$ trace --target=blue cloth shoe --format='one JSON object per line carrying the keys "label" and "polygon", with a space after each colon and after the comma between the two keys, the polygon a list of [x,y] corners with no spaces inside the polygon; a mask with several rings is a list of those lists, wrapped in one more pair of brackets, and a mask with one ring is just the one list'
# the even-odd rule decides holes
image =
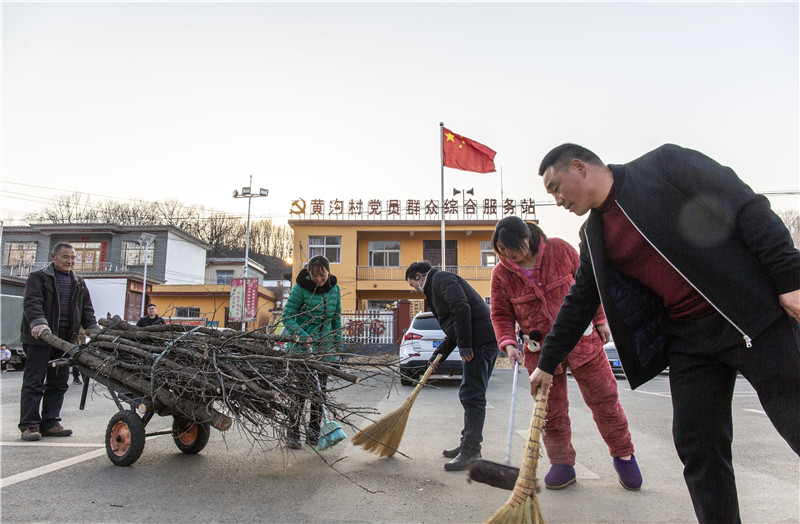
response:
{"label": "blue cloth shoe", "polygon": [[642,483],[642,476],[639,469],[634,455],[631,455],[631,460],[625,460],[615,457],[614,456],[613,463],[618,474],[620,483],[626,490],[640,490]]}
{"label": "blue cloth shoe", "polygon": [[552,465],[544,480],[546,489],[557,490],[563,489],[576,482],[576,475],[574,467],[564,464],[557,464],[552,464]]}

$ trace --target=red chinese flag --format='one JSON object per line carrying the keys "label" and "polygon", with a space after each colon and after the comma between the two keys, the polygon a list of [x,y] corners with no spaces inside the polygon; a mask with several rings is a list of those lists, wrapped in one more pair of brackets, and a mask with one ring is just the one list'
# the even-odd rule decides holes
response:
{"label": "red chinese flag", "polygon": [[497,153],[488,147],[477,142],[452,132],[446,128],[443,128],[443,152],[444,166],[467,171],[482,173],[496,172],[493,160]]}

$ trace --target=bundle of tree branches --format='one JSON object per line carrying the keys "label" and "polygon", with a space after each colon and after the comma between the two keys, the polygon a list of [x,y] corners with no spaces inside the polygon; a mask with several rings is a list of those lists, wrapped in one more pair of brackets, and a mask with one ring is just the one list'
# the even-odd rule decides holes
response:
{"label": "bundle of tree branches", "polygon": [[[235,422],[259,443],[280,443],[298,416],[306,420],[299,408],[309,409],[310,401],[324,403],[329,416],[342,424],[355,429],[363,418],[376,413],[373,408],[351,407],[336,400],[334,392],[357,383],[363,376],[390,375],[389,366],[352,359],[331,361],[332,354],[321,352],[287,352],[280,348],[280,343],[297,342],[295,337],[177,325],[161,325],[139,328],[115,318],[100,320],[105,329],[84,346],[73,346],[47,333],[45,341],[68,351],[78,364],[96,372],[101,377],[122,385],[142,398],[139,409],[165,415],[178,415],[209,424],[224,431]],[[322,372],[330,377],[327,387],[321,388],[317,379]]]}

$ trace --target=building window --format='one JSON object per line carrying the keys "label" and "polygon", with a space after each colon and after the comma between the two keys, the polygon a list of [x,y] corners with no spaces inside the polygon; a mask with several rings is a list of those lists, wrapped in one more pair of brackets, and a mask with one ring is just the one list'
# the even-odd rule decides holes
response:
{"label": "building window", "polygon": [[312,257],[320,255],[324,256],[330,263],[341,263],[341,236],[308,236],[309,252],[309,257]]}
{"label": "building window", "polygon": [[234,277],[234,270],[216,270],[216,284],[221,285],[230,285]]}
{"label": "building window", "polygon": [[[142,248],[136,241],[125,241],[123,244],[123,264],[127,266],[143,266],[143,257]],[[147,250],[147,266],[153,265],[155,241],[150,244]]]}
{"label": "building window", "polygon": [[367,310],[372,311],[390,311],[398,305],[396,300],[371,300],[367,300]]}
{"label": "building window", "polygon": [[195,318],[200,317],[200,307],[174,307],[174,316],[180,318]]}
{"label": "building window", "polygon": [[11,266],[32,266],[35,262],[37,246],[37,242],[6,242],[5,249],[3,256],[3,264]]}
{"label": "building window", "polygon": [[497,256],[493,249],[491,241],[481,241],[481,263],[482,267],[494,267],[497,262]]}
{"label": "building window", "polygon": [[400,267],[400,241],[369,241],[369,265],[372,267]]}

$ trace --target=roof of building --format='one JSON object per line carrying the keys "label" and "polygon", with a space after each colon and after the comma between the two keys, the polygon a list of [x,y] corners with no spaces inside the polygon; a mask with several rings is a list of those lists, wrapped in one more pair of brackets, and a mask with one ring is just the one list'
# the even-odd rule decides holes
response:
{"label": "roof of building", "polygon": [[[285,279],[284,275],[288,273],[291,274],[292,268],[291,264],[276,256],[259,254],[252,251],[248,253],[248,258],[260,265],[270,279]],[[228,259],[244,262],[244,251],[239,249],[221,250],[216,248],[207,254],[207,261],[213,260]]]}
{"label": "roof of building", "polygon": [[109,223],[39,223],[26,226],[9,226],[4,228],[4,234],[17,233],[29,233],[34,232],[42,234],[48,234],[68,232],[105,233],[116,234],[146,232],[170,232],[207,250],[213,249],[212,245],[192,235],[181,229],[171,225],[124,225]]}

